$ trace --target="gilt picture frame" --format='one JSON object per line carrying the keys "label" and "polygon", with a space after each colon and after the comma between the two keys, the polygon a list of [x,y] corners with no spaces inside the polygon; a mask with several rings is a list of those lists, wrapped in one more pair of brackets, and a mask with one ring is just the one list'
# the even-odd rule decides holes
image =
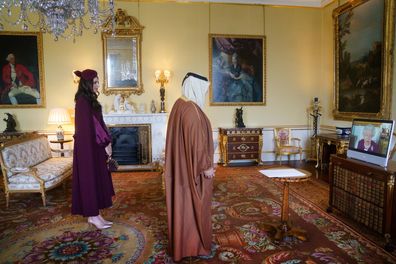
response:
{"label": "gilt picture frame", "polygon": [[354,0],[340,6],[333,11],[335,51],[334,56],[335,71],[334,76],[334,104],[333,115],[335,119],[344,120],[351,120],[355,118],[390,118],[392,82],[392,53],[394,38],[394,0]]}
{"label": "gilt picture frame", "polygon": [[0,67],[1,71],[0,86],[0,108],[41,108],[45,107],[45,95],[44,74],[42,32],[18,32],[4,31],[0,33],[0,59],[1,63]]}
{"label": "gilt picture frame", "polygon": [[116,94],[120,94],[124,97],[127,97],[132,94],[140,95],[144,92],[142,80],[141,59],[141,53],[142,31],[144,27],[140,25],[137,19],[132,16],[128,16],[124,10],[118,9],[115,15],[115,28],[114,32],[110,31],[111,18],[109,18],[105,27],[109,29],[102,33],[104,66],[104,84],[103,91],[105,95]]}
{"label": "gilt picture frame", "polygon": [[266,105],[266,36],[239,35],[209,34],[209,69],[210,87],[209,94],[211,106],[231,106],[254,105]]}

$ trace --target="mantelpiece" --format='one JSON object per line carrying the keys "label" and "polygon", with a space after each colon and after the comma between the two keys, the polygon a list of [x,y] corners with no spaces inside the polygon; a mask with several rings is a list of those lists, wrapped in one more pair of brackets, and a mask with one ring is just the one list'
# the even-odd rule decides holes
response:
{"label": "mantelpiece", "polygon": [[[167,122],[167,113],[141,114],[121,114],[116,113],[112,114],[103,114],[104,120],[107,126],[120,126],[124,125],[128,126],[132,125],[149,124],[151,128],[151,160],[153,164],[157,164],[162,161],[163,157],[162,158],[165,147],[166,132]],[[140,169],[140,166],[133,166],[133,169]],[[144,169],[148,166],[141,166],[141,169]],[[152,165],[147,168],[153,167]]]}

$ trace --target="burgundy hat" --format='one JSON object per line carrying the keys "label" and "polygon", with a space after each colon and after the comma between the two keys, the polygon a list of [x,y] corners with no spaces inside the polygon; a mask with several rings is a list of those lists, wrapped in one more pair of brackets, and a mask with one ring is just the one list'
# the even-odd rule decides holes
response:
{"label": "burgundy hat", "polygon": [[82,72],[77,70],[77,71],[74,72],[75,75],[85,80],[92,80],[99,75],[97,73],[95,70],[89,69],[87,69],[83,71]]}

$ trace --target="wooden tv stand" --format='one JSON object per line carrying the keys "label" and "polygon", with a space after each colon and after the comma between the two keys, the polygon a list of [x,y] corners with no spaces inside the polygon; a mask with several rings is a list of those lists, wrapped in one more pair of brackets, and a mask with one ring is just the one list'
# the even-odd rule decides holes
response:
{"label": "wooden tv stand", "polygon": [[387,169],[385,168],[365,162],[347,158],[343,156],[331,155],[330,163],[329,178],[330,194],[328,211],[331,212],[333,207],[348,217],[374,231],[385,236],[389,248],[390,237],[396,242],[396,196],[395,191],[396,161],[389,161]]}

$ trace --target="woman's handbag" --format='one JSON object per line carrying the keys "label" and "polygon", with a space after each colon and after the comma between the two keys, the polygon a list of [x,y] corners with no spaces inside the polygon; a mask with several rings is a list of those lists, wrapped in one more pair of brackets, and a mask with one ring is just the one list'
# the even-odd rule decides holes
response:
{"label": "woman's handbag", "polygon": [[117,161],[115,159],[111,158],[109,158],[107,162],[107,165],[110,172],[114,172],[118,170],[119,165]]}

